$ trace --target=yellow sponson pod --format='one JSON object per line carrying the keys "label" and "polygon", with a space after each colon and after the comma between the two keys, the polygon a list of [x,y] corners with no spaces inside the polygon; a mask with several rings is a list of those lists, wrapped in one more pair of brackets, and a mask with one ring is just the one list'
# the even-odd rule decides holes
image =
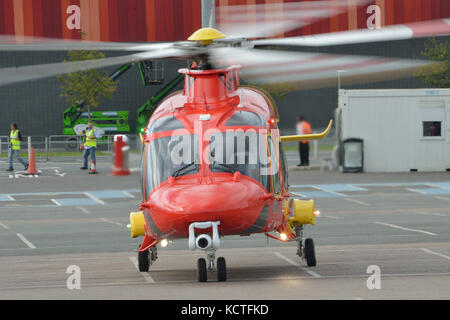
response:
{"label": "yellow sponson pod", "polygon": [[314,200],[307,200],[293,199],[293,214],[289,220],[289,224],[295,224],[299,225],[310,224],[315,225],[314,204]]}
{"label": "yellow sponson pod", "polygon": [[218,39],[224,38],[225,36],[224,34],[217,30],[216,29],[207,27],[208,28],[202,28],[194,32],[188,39],[190,41],[201,41],[202,45],[206,45],[211,44],[213,40]]}
{"label": "yellow sponson pod", "polygon": [[145,220],[143,212],[139,212],[131,212],[130,215],[130,225],[131,225],[130,229],[131,233],[131,237],[134,238],[140,236],[144,236],[145,234]]}

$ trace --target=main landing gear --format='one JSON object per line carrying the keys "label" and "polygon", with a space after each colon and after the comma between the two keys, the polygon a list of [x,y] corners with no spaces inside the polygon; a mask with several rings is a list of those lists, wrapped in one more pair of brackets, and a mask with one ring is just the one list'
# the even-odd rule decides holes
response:
{"label": "main landing gear", "polygon": [[142,252],[138,252],[138,267],[140,272],[148,272],[151,265],[158,258],[157,253],[157,248],[155,247],[151,247],[151,248],[146,250]]}
{"label": "main landing gear", "polygon": [[214,265],[215,257],[215,250],[211,250],[207,252],[208,268],[207,263],[204,258],[199,258],[197,261],[197,266],[198,282],[207,282],[207,275],[208,271],[213,272],[217,271],[217,279],[219,282],[223,282],[227,280],[226,262],[224,257],[219,257],[217,260],[217,270]]}
{"label": "main landing gear", "polygon": [[312,238],[306,238],[303,244],[303,226],[299,226],[295,230],[297,237],[297,254],[302,260],[306,260],[306,263],[308,267],[313,267],[317,265],[317,261],[316,260],[314,242]]}

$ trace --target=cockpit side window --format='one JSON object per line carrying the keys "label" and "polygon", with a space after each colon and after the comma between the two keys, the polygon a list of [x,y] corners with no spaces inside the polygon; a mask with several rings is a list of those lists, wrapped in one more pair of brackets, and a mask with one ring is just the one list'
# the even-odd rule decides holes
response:
{"label": "cockpit side window", "polygon": [[175,117],[173,116],[167,116],[156,120],[149,125],[148,132],[149,134],[166,131],[171,131],[184,128],[183,124]]}
{"label": "cockpit side window", "polygon": [[268,140],[270,156],[270,164],[272,175],[273,187],[273,191],[276,195],[277,194],[281,193],[281,186],[279,168],[279,164],[278,155],[274,147],[274,144],[272,139],[269,135],[267,139]]}
{"label": "cockpit side window", "polygon": [[247,111],[236,111],[230,119],[228,119],[225,125],[228,126],[253,126],[262,127],[266,125],[266,122],[263,117],[256,113]]}

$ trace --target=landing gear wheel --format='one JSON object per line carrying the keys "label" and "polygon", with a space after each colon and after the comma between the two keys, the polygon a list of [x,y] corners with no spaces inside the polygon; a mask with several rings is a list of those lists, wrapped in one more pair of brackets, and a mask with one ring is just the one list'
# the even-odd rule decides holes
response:
{"label": "landing gear wheel", "polygon": [[225,258],[221,257],[220,256],[217,260],[217,277],[219,282],[223,282],[227,280],[226,263]]}
{"label": "landing gear wheel", "polygon": [[206,260],[203,258],[199,258],[197,261],[198,280],[200,282],[206,282],[207,280],[207,275]]}
{"label": "landing gear wheel", "polygon": [[151,259],[152,261],[156,261],[158,257],[157,250],[157,248],[155,247],[151,247],[150,249]]}
{"label": "landing gear wheel", "polygon": [[142,272],[148,272],[149,270],[150,264],[151,264],[149,256],[149,252],[147,249],[146,251],[140,252],[138,252],[138,263],[139,271]]}
{"label": "landing gear wheel", "polygon": [[315,255],[315,249],[313,239],[309,238],[308,237],[305,241],[304,250],[304,254],[307,264],[307,266],[312,267],[317,265],[317,263]]}

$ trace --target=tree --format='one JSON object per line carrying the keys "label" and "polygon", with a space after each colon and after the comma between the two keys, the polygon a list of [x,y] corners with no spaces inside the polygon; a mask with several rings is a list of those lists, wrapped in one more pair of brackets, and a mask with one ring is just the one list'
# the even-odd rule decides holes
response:
{"label": "tree", "polygon": [[429,38],[425,43],[425,47],[421,54],[423,57],[436,63],[429,66],[423,68],[418,72],[417,77],[421,79],[426,84],[436,88],[450,88],[450,45],[447,41],[445,42],[438,43],[435,38]]}
{"label": "tree", "polygon": [[[88,121],[90,121],[91,115],[90,111],[98,107],[102,99],[107,98],[112,98],[113,93],[116,91],[118,82],[111,79],[105,72],[95,69],[71,73],[58,77],[58,80],[62,83],[61,88],[64,90],[61,96],[65,97],[67,101],[73,105],[77,105],[79,103],[84,103],[83,111],[87,109],[88,115]],[[78,50],[80,51],[69,51],[68,54],[69,62],[96,59],[104,59],[105,55],[102,52]],[[86,35],[82,33],[82,38]]]}

